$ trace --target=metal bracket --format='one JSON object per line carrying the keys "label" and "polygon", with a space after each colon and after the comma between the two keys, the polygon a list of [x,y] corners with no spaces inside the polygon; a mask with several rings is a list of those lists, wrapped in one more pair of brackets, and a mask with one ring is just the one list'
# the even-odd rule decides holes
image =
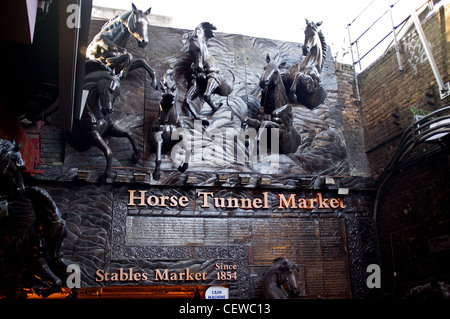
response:
{"label": "metal bracket", "polygon": [[443,87],[439,90],[440,92],[440,99],[442,100],[449,96],[450,96],[450,82],[446,82],[448,83],[445,83]]}

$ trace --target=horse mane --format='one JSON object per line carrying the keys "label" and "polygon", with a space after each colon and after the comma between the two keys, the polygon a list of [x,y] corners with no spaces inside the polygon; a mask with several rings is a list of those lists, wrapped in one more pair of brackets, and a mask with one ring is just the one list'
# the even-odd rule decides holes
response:
{"label": "horse mane", "polygon": [[202,29],[203,32],[205,37],[209,39],[210,38],[214,37],[214,33],[213,31],[218,29],[214,26],[214,25],[209,22],[203,22],[195,28],[198,29]]}
{"label": "horse mane", "polygon": [[319,30],[318,33],[319,38],[321,43],[322,49],[322,58],[321,65],[318,67],[320,68],[319,71],[321,74],[323,68],[324,60],[326,59],[327,51],[328,48],[327,45],[325,38],[322,32],[322,30]]}
{"label": "horse mane", "polygon": [[276,268],[277,270],[288,271],[292,269],[296,268],[296,266],[294,262],[290,260],[283,257],[279,257],[275,259],[274,259],[273,263],[277,266]]}
{"label": "horse mane", "polygon": [[102,31],[113,22],[124,14],[126,20],[132,12],[134,10],[129,10],[122,13],[123,14],[118,14],[111,18],[101,27],[101,31]]}
{"label": "horse mane", "polygon": [[279,257],[275,259],[274,258],[273,265],[269,267],[266,271],[263,276],[264,277],[268,276],[274,273],[283,273],[296,268],[296,266],[294,262],[288,259],[281,257]]}

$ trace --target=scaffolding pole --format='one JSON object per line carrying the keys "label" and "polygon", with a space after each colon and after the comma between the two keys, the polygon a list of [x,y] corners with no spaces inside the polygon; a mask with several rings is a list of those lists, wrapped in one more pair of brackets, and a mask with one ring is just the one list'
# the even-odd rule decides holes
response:
{"label": "scaffolding pole", "polygon": [[353,49],[350,32],[350,25],[352,24],[348,24],[347,28],[348,32],[349,41],[350,47],[351,56],[352,60],[352,65],[354,73],[355,85],[356,89],[357,97],[358,102],[361,102],[361,99],[359,90],[359,86],[356,69],[354,60]]}
{"label": "scaffolding pole", "polygon": [[450,82],[444,83],[439,71],[437,64],[432,53],[431,48],[427,40],[423,29],[419,19],[417,15],[416,10],[412,3],[410,3],[411,9],[411,16],[413,20],[416,29],[422,44],[431,67],[432,71],[437,82],[439,87],[440,96],[441,100],[445,98],[450,95]]}
{"label": "scaffolding pole", "polygon": [[388,0],[390,17],[392,26],[392,29],[394,40],[396,54],[398,65],[398,67],[400,71],[404,71],[404,67],[401,61],[401,55],[400,48],[398,44],[396,32],[396,27],[394,23],[392,11],[393,4],[391,4],[391,0]]}

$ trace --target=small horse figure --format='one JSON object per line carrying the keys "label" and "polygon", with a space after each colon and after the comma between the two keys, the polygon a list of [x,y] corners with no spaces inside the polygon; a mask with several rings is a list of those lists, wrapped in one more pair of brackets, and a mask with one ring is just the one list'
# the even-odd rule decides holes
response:
{"label": "small horse figure", "polygon": [[281,154],[293,153],[296,151],[301,141],[301,137],[298,131],[293,124],[292,106],[289,102],[282,79],[281,75],[286,64],[285,61],[279,64],[271,60],[268,53],[266,59],[268,64],[264,67],[264,71],[260,79],[259,85],[262,89],[261,98],[261,104],[264,114],[261,119],[260,115],[259,135],[258,140],[263,139],[262,135],[263,129],[275,128],[280,129],[279,136],[279,150]]}
{"label": "small horse figure", "polygon": [[80,119],[75,119],[72,131],[68,137],[68,143],[78,151],[85,151],[94,145],[102,151],[106,157],[107,163],[105,171],[105,177],[112,178],[112,163],[113,155],[111,150],[104,140],[102,136],[125,137],[130,141],[134,151],[133,160],[138,161],[140,157],[140,153],[132,136],[132,133],[116,126],[110,119],[110,115],[114,110],[114,103],[116,98],[120,93],[120,81],[118,76],[108,67],[96,61],[86,60],[87,70],[92,71],[85,76],[84,85],[84,89],[89,91],[85,107]]}
{"label": "small horse figure", "polygon": [[297,281],[298,273],[297,267],[293,261],[280,257],[275,259],[272,266],[270,266],[264,274],[262,280],[262,291],[265,299],[287,299],[288,296],[293,298],[299,296],[299,290]]}
{"label": "small horse figure", "polygon": [[155,169],[152,177],[156,180],[160,180],[160,168],[162,160],[161,156],[162,152],[171,149],[177,142],[181,142],[186,156],[184,162],[181,163],[178,169],[180,172],[184,172],[188,167],[190,156],[187,145],[184,144],[184,141],[182,135],[178,141],[172,139],[172,135],[181,125],[178,111],[176,106],[178,95],[178,88],[173,76],[174,70],[170,69],[166,71],[163,82],[160,82],[160,87],[163,93],[161,97],[159,112],[158,116],[151,127],[150,145],[154,148],[156,147]]}
{"label": "small horse figure", "polygon": [[143,58],[133,59],[132,55],[125,49],[132,34],[137,39],[139,47],[144,48],[148,43],[148,21],[146,16],[150,14],[151,8],[144,12],[138,10],[134,4],[132,4],[132,10],[127,11],[106,23],[88,46],[86,55],[88,59],[100,61],[102,63],[108,65],[111,69],[115,70],[116,74],[120,74],[121,79],[126,78],[128,72],[137,68],[144,68],[150,76],[152,80],[152,86],[155,90],[157,86],[156,76],[154,71]]}
{"label": "small horse figure", "polygon": [[195,29],[189,40],[189,47],[188,51],[193,61],[191,68],[193,78],[187,93],[185,102],[187,109],[189,115],[195,119],[201,119],[198,111],[193,104],[193,100],[202,95],[204,100],[208,103],[214,113],[222,104],[217,105],[212,101],[211,94],[218,94],[222,96],[227,96],[232,92],[234,83],[234,74],[230,71],[222,72],[215,58],[210,53],[207,47],[207,43],[210,38],[214,37],[215,26],[208,22],[203,22]]}
{"label": "small horse figure", "polygon": [[284,75],[285,88],[289,88],[288,93],[289,98],[292,103],[299,103],[311,109],[316,107],[323,103],[328,95],[321,82],[320,73],[322,72],[323,62],[326,57],[327,47],[324,36],[318,28],[323,22],[314,23],[306,20],[305,38],[302,50],[305,57],[301,62],[294,65],[289,68],[289,74]]}

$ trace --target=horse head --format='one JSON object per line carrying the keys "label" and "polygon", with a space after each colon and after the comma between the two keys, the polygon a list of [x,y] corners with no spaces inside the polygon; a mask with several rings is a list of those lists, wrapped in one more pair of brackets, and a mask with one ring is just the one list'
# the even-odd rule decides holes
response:
{"label": "horse head", "polygon": [[280,69],[286,66],[286,62],[281,62],[283,63],[278,64],[274,61],[271,61],[269,54],[268,53],[266,57],[266,61],[268,64],[264,67],[264,71],[261,77],[260,76],[260,81],[259,86],[263,89],[269,86],[273,86],[277,85],[281,78],[280,75]]}
{"label": "horse head", "polygon": [[[18,191],[21,192],[25,190],[25,188],[21,171],[24,169],[24,162],[19,151],[19,145],[10,142],[6,140],[0,139],[0,190],[3,192],[16,194]],[[3,187],[9,188],[4,190]]]}
{"label": "horse head", "polygon": [[107,115],[111,114],[114,110],[114,103],[117,96],[120,95],[120,81],[119,77],[110,71],[95,71],[88,74],[85,78],[84,89],[89,91],[89,96],[97,98],[90,103],[92,107],[95,105],[100,108],[102,114]]}
{"label": "horse head", "polygon": [[197,26],[189,38],[189,53],[192,57],[198,64],[200,68],[203,68],[204,55],[207,50],[207,43],[209,39],[214,37],[214,30],[218,29],[212,24],[208,22],[203,22]]}
{"label": "horse head", "polygon": [[319,32],[318,27],[323,23],[321,22],[316,23],[312,22],[309,22],[306,18],[306,24],[304,44],[302,48],[304,56],[308,55],[313,48],[321,46],[321,40],[319,36]]}
{"label": "horse head", "polygon": [[275,259],[274,263],[278,268],[278,283],[283,286],[286,292],[288,293],[290,297],[295,297],[299,295],[298,283],[297,282],[298,273],[296,264],[292,261],[285,258],[279,258]]}
{"label": "horse head", "polygon": [[167,123],[169,119],[170,113],[174,108],[177,100],[178,91],[177,84],[173,77],[173,69],[167,70],[162,82],[160,80],[160,87],[162,91],[161,99],[160,104],[160,119],[163,123]]}
{"label": "horse head", "polygon": [[132,12],[128,18],[127,23],[128,31],[137,39],[139,47],[143,48],[147,45],[149,41],[148,36],[148,25],[149,23],[147,19],[147,15],[149,15],[151,11],[151,8],[144,12],[137,9],[135,5],[132,2]]}
{"label": "horse head", "polygon": [[194,41],[199,42],[197,41],[207,42],[209,39],[214,37],[214,31],[218,29],[215,26],[209,22],[202,22],[197,26],[193,32],[193,33],[189,39],[190,41]]}

